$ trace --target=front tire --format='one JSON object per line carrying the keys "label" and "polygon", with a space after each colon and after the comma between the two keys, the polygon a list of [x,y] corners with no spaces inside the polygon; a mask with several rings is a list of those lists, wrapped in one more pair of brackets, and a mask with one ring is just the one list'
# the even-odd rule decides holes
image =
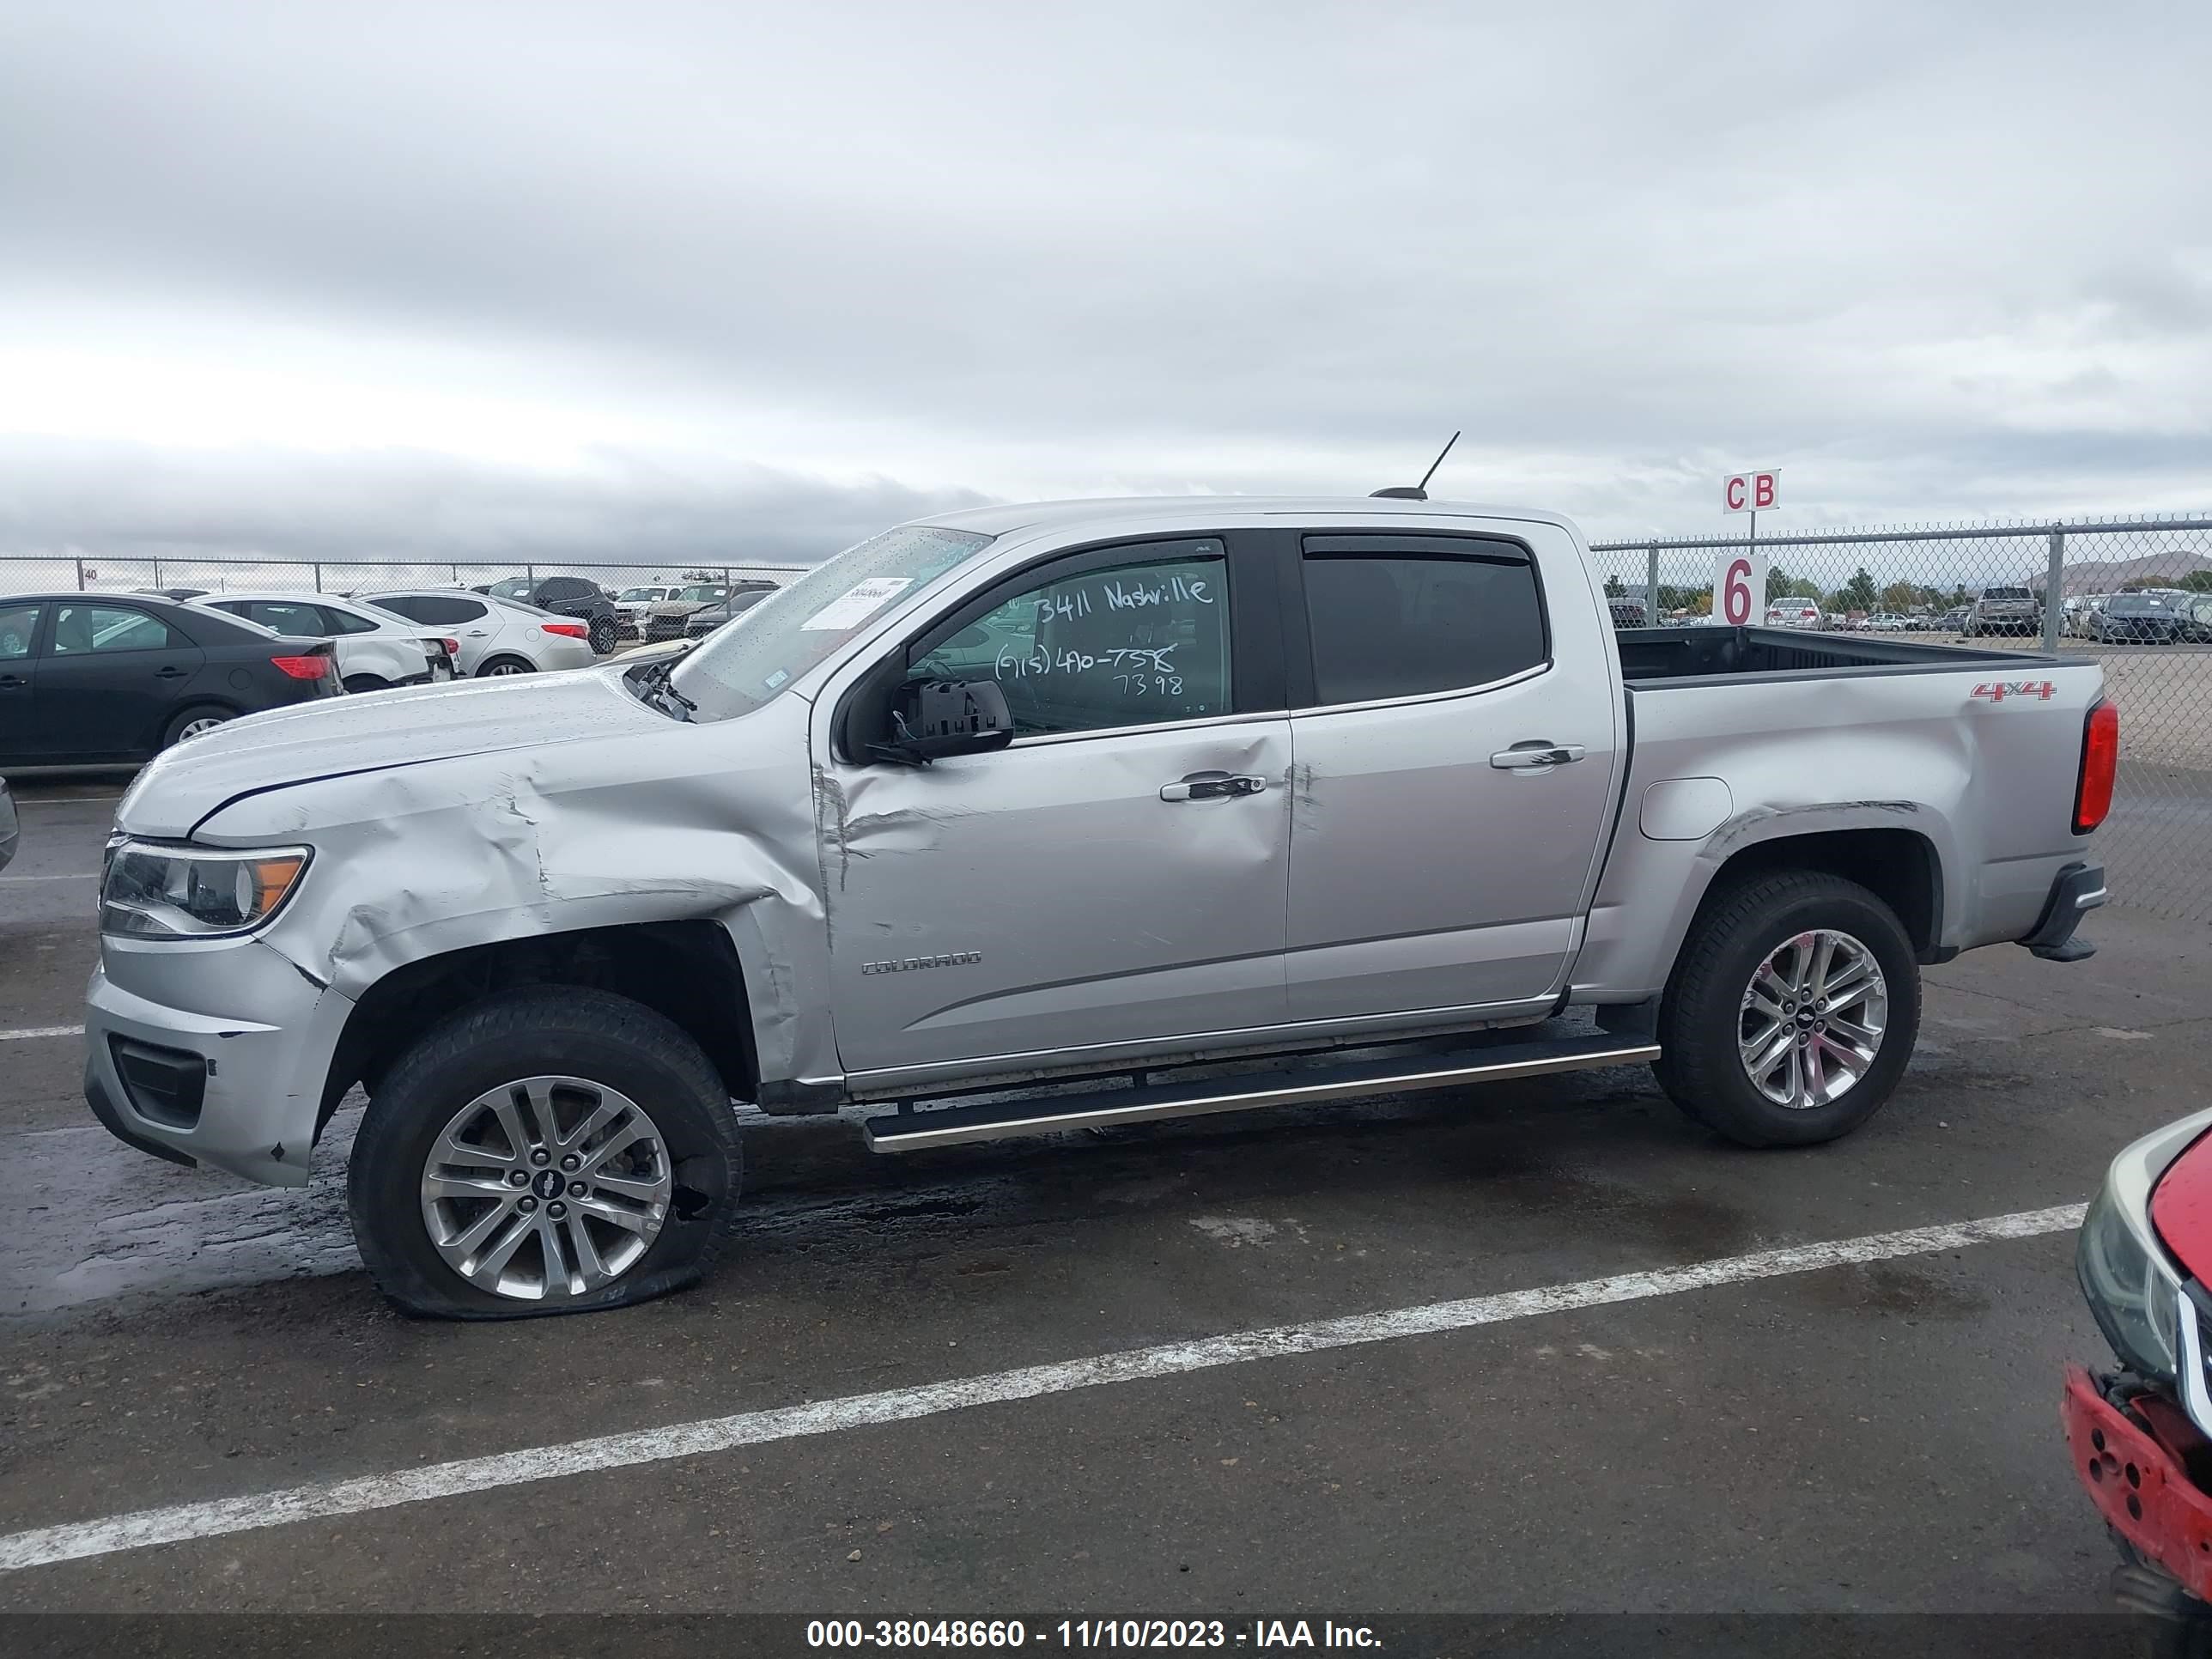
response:
{"label": "front tire", "polygon": [[630,1000],[582,988],[544,987],[503,994],[461,1013],[421,1037],[378,1083],[356,1139],[348,1176],[349,1208],[359,1250],[380,1290],[404,1311],[421,1316],[488,1319],[595,1310],[638,1303],[696,1283],[722,1253],[734,1221],[741,1175],[740,1139],[726,1088],[697,1043],[667,1019]]}
{"label": "front tire", "polygon": [[1921,1008],[1918,971],[1910,937],[1889,905],[1860,884],[1822,872],[1788,872],[1742,878],[1709,898],[1686,938],[1661,1006],[1658,1036],[1663,1054],[1654,1068],[1665,1091],[1692,1120],[1741,1145],[1758,1147],[1811,1145],[1835,1139],[1859,1127],[1886,1103],[1903,1073],[1916,1041]]}

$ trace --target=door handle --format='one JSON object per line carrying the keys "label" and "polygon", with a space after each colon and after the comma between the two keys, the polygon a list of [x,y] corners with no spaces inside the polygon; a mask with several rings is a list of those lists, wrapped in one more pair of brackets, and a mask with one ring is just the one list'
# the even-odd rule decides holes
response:
{"label": "door handle", "polygon": [[28,684],[27,680],[23,677],[13,674],[0,675],[0,689],[15,688],[23,686]]}
{"label": "door handle", "polygon": [[166,665],[156,671],[155,677],[164,679],[174,679],[186,677],[186,671],[172,665]]}
{"label": "door handle", "polygon": [[468,630],[467,637],[475,638],[483,638],[488,636],[488,630],[482,629]]}
{"label": "door handle", "polygon": [[1490,763],[1492,768],[1502,769],[1545,769],[1582,760],[1587,752],[1584,745],[1572,744],[1560,744],[1535,740],[1515,744],[1511,748],[1492,754]]}
{"label": "door handle", "polygon": [[1232,775],[1222,772],[1203,772],[1188,775],[1182,779],[1163,786],[1159,792],[1161,800],[1171,802],[1237,797],[1260,793],[1267,787],[1265,778],[1250,775]]}

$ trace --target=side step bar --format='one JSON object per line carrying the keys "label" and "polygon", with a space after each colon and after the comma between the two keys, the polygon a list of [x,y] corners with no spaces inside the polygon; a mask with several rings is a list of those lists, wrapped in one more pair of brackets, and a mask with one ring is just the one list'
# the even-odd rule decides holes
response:
{"label": "side step bar", "polygon": [[1659,1046],[1647,1040],[1602,1033],[1562,1040],[1504,1042],[1454,1053],[1401,1054],[1362,1062],[1265,1073],[1222,1076],[1162,1085],[878,1115],[863,1124],[866,1143],[877,1153],[902,1152],[966,1143],[1373,1095],[1510,1079],[1650,1061],[1660,1054]]}

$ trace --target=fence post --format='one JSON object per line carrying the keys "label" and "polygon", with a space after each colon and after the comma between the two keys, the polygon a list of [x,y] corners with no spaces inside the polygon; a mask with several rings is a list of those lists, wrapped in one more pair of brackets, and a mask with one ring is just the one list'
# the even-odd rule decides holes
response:
{"label": "fence post", "polygon": [[2043,641],[2044,650],[2050,654],[2059,651],[2064,609],[2063,581],[2064,533],[2063,526],[2053,524],[2050,532]]}
{"label": "fence post", "polygon": [[322,562],[319,560],[313,562],[314,590],[318,594],[323,592],[322,574]]}
{"label": "fence post", "polygon": [[161,564],[157,558],[153,564],[153,587],[157,590],[162,586]]}
{"label": "fence post", "polygon": [[1656,627],[1660,621],[1658,593],[1659,552],[1656,544],[1647,548],[1647,574],[1645,613],[1646,625]]}
{"label": "fence post", "polygon": [[75,564],[77,591],[81,592],[85,591],[84,562],[81,555],[75,557]]}
{"label": "fence post", "polygon": [[526,563],[526,579],[534,590],[535,580],[534,563]]}

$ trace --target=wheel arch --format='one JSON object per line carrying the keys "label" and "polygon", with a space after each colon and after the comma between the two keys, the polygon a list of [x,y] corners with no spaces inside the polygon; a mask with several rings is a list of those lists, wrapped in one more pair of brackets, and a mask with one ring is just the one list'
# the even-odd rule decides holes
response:
{"label": "wheel arch", "polygon": [[1942,945],[1945,899],[1942,858],[1935,840],[1919,830],[1887,824],[1858,824],[1842,828],[1778,833],[1738,846],[1709,866],[1710,874],[1674,932],[1666,961],[1669,977],[1683,945],[1704,915],[1741,880],[1764,874],[1804,870],[1833,875],[1866,887],[1895,912],[1912,944],[1916,958],[1924,965],[1947,960],[1951,953]]}
{"label": "wheel arch", "polygon": [[376,980],[356,1001],[334,1047],[317,1118],[318,1136],[347,1091],[358,1082],[374,1091],[377,1079],[422,1036],[463,1009],[504,991],[531,986],[576,986],[622,995],[663,1015],[700,1045],[733,1099],[756,1099],[760,1075],[748,992],[738,952],[727,930],[712,919],[678,919],[623,924],[503,939],[469,945],[404,963]]}

